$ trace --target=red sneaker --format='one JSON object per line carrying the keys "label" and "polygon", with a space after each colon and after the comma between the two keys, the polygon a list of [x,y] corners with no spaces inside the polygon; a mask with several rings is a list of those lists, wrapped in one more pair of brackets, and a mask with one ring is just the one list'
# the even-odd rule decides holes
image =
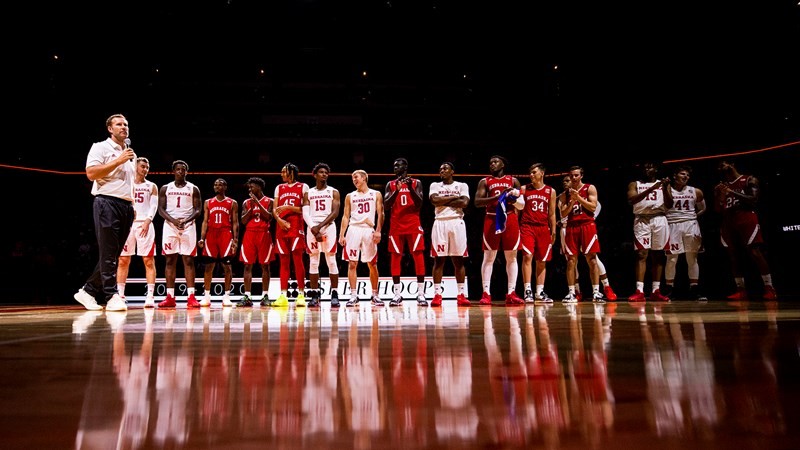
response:
{"label": "red sneaker", "polygon": [[168,294],[165,299],[165,300],[159,303],[158,302],[158,307],[161,308],[174,308],[176,307],[176,303],[175,298],[171,295]]}
{"label": "red sneaker", "polygon": [[433,307],[440,307],[442,303],[442,298],[441,294],[435,294],[430,304]]}
{"label": "red sneaker", "polygon": [[201,307],[200,303],[198,302],[194,294],[190,294],[187,299],[187,306],[186,304],[187,309],[192,309]]}
{"label": "red sneaker", "polygon": [[480,305],[487,305],[491,306],[492,302],[492,299],[490,294],[484,291],[481,298],[479,302]]}
{"label": "red sneaker", "polygon": [[505,300],[505,305],[508,306],[515,306],[524,305],[525,303],[523,299],[519,297],[516,293],[516,292],[511,291],[513,292],[508,293]]}
{"label": "red sneaker", "polygon": [[748,296],[747,291],[743,288],[738,288],[736,292],[732,294],[727,297],[728,300],[737,301],[746,301],[748,300]]}
{"label": "red sneaker", "polygon": [[769,301],[773,301],[777,300],[777,294],[775,289],[774,286],[768,285],[764,288],[763,300]]}
{"label": "red sneaker", "polygon": [[604,287],[604,293],[606,300],[610,301],[614,301],[617,300],[617,296],[613,290],[610,285],[608,285]]}
{"label": "red sneaker", "polygon": [[644,295],[641,291],[637,289],[635,293],[628,297],[628,301],[631,302],[642,302],[646,301],[646,299]]}
{"label": "red sneaker", "polygon": [[670,298],[662,294],[661,295],[660,289],[657,289],[651,293],[649,299],[650,301],[659,302],[669,302]]}
{"label": "red sneaker", "polygon": [[470,300],[466,298],[464,294],[458,294],[457,299],[457,305],[460,306],[469,306],[471,305]]}
{"label": "red sneaker", "polygon": [[582,295],[580,291],[576,291],[575,293],[575,297],[578,303],[582,301]]}

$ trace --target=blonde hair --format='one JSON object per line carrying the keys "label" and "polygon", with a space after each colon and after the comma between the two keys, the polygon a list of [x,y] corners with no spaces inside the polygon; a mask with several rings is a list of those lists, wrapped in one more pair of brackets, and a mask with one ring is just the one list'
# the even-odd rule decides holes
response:
{"label": "blonde hair", "polygon": [[352,175],[360,174],[361,176],[362,174],[365,179],[365,181],[368,181],[368,176],[367,172],[361,169],[360,169],[353,171]]}

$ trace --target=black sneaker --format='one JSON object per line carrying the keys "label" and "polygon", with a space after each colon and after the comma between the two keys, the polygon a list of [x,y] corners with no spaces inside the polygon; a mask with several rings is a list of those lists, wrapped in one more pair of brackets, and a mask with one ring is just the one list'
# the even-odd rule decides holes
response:
{"label": "black sneaker", "polygon": [[331,300],[330,300],[332,309],[333,308],[338,308],[340,305],[338,294],[337,290],[332,290],[331,293]]}
{"label": "black sneaker", "polygon": [[402,306],[402,297],[397,296],[388,302],[390,307]]}
{"label": "black sneaker", "polygon": [[665,296],[674,296],[674,286],[666,284],[663,284],[665,285],[660,286],[660,293]]}
{"label": "black sneaker", "polygon": [[271,302],[267,294],[266,295],[265,293],[260,302],[260,306],[265,307],[267,307],[271,305]]}
{"label": "black sneaker", "polygon": [[689,299],[694,301],[703,302],[708,301],[708,298],[704,295],[701,292],[698,285],[691,285],[689,291]]}
{"label": "black sneaker", "polygon": [[346,303],[346,306],[351,307],[358,305],[359,301],[359,298],[356,296],[351,296],[350,301],[349,299]]}
{"label": "black sneaker", "polygon": [[374,306],[384,306],[384,302],[376,295],[373,295],[371,299],[371,305]]}
{"label": "black sneaker", "polygon": [[244,295],[236,305],[238,307],[252,307],[253,305],[252,301],[250,297],[246,295]]}
{"label": "black sneaker", "polygon": [[315,308],[320,306],[320,302],[318,297],[316,296],[312,296],[309,301],[307,306]]}

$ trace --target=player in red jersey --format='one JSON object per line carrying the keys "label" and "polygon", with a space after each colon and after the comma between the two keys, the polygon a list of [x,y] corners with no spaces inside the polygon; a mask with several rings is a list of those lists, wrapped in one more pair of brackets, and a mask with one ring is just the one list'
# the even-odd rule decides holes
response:
{"label": "player in red jersey", "polygon": [[224,292],[222,302],[222,307],[233,306],[230,297],[232,282],[231,258],[236,254],[239,233],[238,202],[226,196],[227,186],[227,181],[219,177],[213,184],[215,196],[204,201],[204,219],[201,229],[201,238],[198,242],[198,247],[202,249],[202,255],[206,260],[204,272],[204,286],[205,294],[200,303],[202,307],[211,305],[211,287],[213,272],[217,262],[222,265],[224,276]]}
{"label": "player in red jersey", "polygon": [[[555,189],[544,184],[545,166],[541,163],[536,163],[530,166],[529,171],[531,182],[522,187],[521,194],[525,202],[525,207],[521,210],[519,219],[523,254],[523,262],[522,266],[524,287],[524,300],[529,303],[552,303],[552,299],[544,292],[544,284],[546,276],[546,263],[552,259],[552,251],[556,233],[556,196]],[[536,287],[535,294],[531,287],[532,264],[536,259]]]}
{"label": "player in red jersey", "polygon": [[275,237],[275,243],[280,262],[280,285],[281,293],[272,306],[284,307],[288,306],[287,292],[291,273],[290,262],[293,263],[299,293],[295,301],[295,306],[305,306],[304,286],[305,282],[305,269],[303,260],[305,249],[305,226],[302,211],[302,205],[303,199],[309,189],[307,184],[296,181],[299,171],[298,166],[288,162],[281,170],[282,184],[276,186],[273,207],[273,215],[277,223]]}
{"label": "player in red jersey", "polygon": [[[484,256],[481,270],[482,274],[483,293],[479,305],[491,305],[490,285],[494,262],[498,249],[503,248],[506,263],[507,285],[506,305],[521,305],[525,303],[515,292],[518,273],[517,254],[520,243],[520,235],[517,210],[524,208],[524,201],[520,194],[521,185],[518,178],[505,174],[507,159],[499,155],[495,155],[490,158],[489,165],[491,175],[480,180],[476,192],[474,202],[475,206],[479,208],[486,207],[483,232],[483,244]],[[503,203],[499,204],[501,197]]]}
{"label": "player in red jersey", "polygon": [[384,208],[390,212],[390,224],[388,244],[388,250],[391,255],[391,273],[393,281],[393,298],[390,302],[390,306],[398,306],[402,304],[402,286],[400,282],[402,255],[406,246],[413,257],[417,282],[417,301],[419,306],[427,306],[427,301],[424,295],[425,262],[423,253],[425,246],[423,231],[420,220],[420,214],[423,193],[422,184],[419,179],[409,177],[407,173],[408,165],[406,158],[396,158],[393,167],[396,178],[386,184],[384,199]]}
{"label": "player in red jersey", "polygon": [[722,245],[728,250],[733,274],[737,288],[737,292],[727,297],[732,300],[747,300],[744,277],[739,254],[745,251],[757,267],[764,284],[763,300],[776,300],[777,296],[772,280],[769,266],[761,250],[761,246],[764,242],[761,232],[758,217],[755,209],[759,199],[760,190],[758,178],[740,174],[732,161],[723,159],[717,167],[723,181],[715,187],[715,209],[722,214],[722,223],[720,234]]}

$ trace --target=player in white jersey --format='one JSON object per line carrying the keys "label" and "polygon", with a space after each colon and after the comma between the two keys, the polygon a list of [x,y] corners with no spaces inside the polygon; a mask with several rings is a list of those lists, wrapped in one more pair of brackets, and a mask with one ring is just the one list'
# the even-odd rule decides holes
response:
{"label": "player in white jersey", "polygon": [[306,243],[309,256],[309,276],[311,291],[310,307],[318,307],[321,294],[319,288],[319,273],[320,253],[324,253],[329,272],[331,296],[331,307],[339,307],[338,295],[339,271],[336,259],[337,245],[336,238],[337,234],[335,220],[338,216],[340,211],[340,195],[338,190],[326,184],[331,169],[327,164],[320,162],[311,170],[316,182],[315,186],[310,188],[304,194],[302,210],[304,220],[307,224]]}
{"label": "player in white jersey", "polygon": [[367,263],[369,268],[372,291],[372,306],[381,306],[385,305],[378,295],[379,281],[379,274],[377,266],[378,246],[382,236],[381,231],[384,221],[383,197],[381,193],[368,187],[368,174],[363,170],[357,170],[352,173],[352,180],[356,190],[345,196],[343,217],[339,237],[339,242],[343,247],[343,259],[348,260],[348,276],[351,292],[351,296],[346,306],[355,306],[359,301],[357,294],[357,266],[360,254],[361,261]]}
{"label": "player in white jersey", "polygon": [[188,164],[181,160],[177,160],[172,163],[172,168],[175,180],[162,187],[159,193],[159,214],[165,219],[162,235],[162,252],[166,257],[165,277],[167,294],[165,300],[157,304],[161,308],[172,308],[176,306],[174,289],[176,276],[178,255],[182,256],[184,272],[187,289],[187,308],[199,308],[200,305],[195,296],[195,273],[194,258],[197,253],[196,243],[197,235],[195,221],[203,212],[202,202],[199,189],[193,184],[187,181]]}
{"label": "player in white jersey", "polygon": [[666,288],[672,292],[676,273],[676,265],[680,254],[685,254],[688,269],[689,287],[689,298],[698,301],[708,300],[699,290],[699,274],[698,253],[702,251],[702,237],[698,219],[705,211],[706,207],[703,193],[700,189],[687,185],[691,175],[691,168],[687,166],[680,166],[674,171],[671,189],[671,193],[673,200],[673,207],[666,211],[670,234],[665,271]]}
{"label": "player in white jersey", "polygon": [[664,251],[667,247],[669,242],[669,232],[665,212],[673,206],[669,178],[657,179],[658,167],[656,163],[648,162],[643,165],[643,181],[634,181],[629,183],[627,196],[629,204],[633,206],[634,220],[634,243],[637,251],[636,274],[636,290],[627,300],[636,302],[645,301],[644,290],[644,280],[648,255],[650,255],[652,275],[652,291],[650,297],[650,301],[669,301],[669,298],[660,292],[660,282],[666,257]]}
{"label": "player in white jersey", "polygon": [[442,300],[442,291],[441,282],[446,258],[449,256],[453,264],[458,289],[457,300],[457,306],[469,306],[470,302],[467,297],[465,282],[465,269],[462,261],[468,254],[466,225],[463,219],[464,209],[468,206],[470,198],[468,184],[453,180],[454,168],[452,162],[443,162],[440,167],[439,171],[442,181],[431,183],[429,190],[429,197],[435,208],[435,218],[431,233],[431,254],[435,259],[433,271],[433,279],[435,294],[431,302],[431,307],[440,307]]}
{"label": "player in white jersey", "polygon": [[134,181],[134,199],[133,203],[135,214],[135,219],[118,261],[117,278],[118,293],[121,297],[125,298],[125,287],[128,276],[131,256],[135,254],[141,256],[144,264],[147,287],[144,307],[151,308],[155,306],[154,299],[154,292],[156,276],[156,270],[154,257],[156,249],[155,240],[155,231],[152,222],[156,214],[158,206],[158,189],[155,183],[145,180],[150,167],[148,158],[138,157],[136,161],[136,173]]}

